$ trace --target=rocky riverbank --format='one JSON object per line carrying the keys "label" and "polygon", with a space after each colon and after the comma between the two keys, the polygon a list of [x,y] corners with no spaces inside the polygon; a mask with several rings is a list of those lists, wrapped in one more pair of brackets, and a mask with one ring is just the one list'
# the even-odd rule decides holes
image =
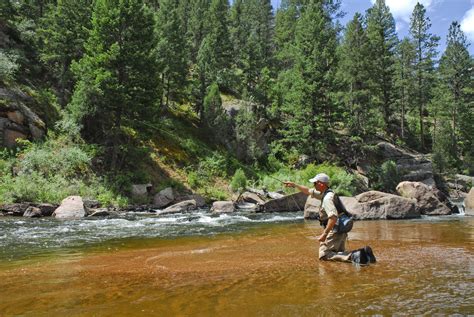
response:
{"label": "rocky riverbank", "polygon": [[[191,212],[203,209],[209,209],[213,213],[253,212],[258,213],[292,212],[304,210],[304,218],[309,219],[317,219],[320,201],[300,193],[285,195],[281,193],[251,189],[241,194],[232,201],[215,201],[208,205],[203,197],[196,194],[178,194],[171,188],[167,188],[154,195],[152,204],[146,205],[132,205],[122,209],[101,207],[98,201],[84,199],[79,196],[71,196],[64,199],[60,205],[26,203],[0,205],[0,215],[5,216],[40,217],[54,217],[58,219],[78,219],[86,217],[97,217],[112,216],[124,212],[150,212],[159,215]],[[354,197],[340,197],[346,207],[358,220],[379,219],[405,219],[418,218],[422,215],[447,215],[459,212],[458,207],[452,204],[447,196],[437,189],[420,182],[403,181],[397,187],[398,195],[376,191],[370,191],[362,193]],[[465,197],[465,205],[466,215],[474,215],[474,188]]]}

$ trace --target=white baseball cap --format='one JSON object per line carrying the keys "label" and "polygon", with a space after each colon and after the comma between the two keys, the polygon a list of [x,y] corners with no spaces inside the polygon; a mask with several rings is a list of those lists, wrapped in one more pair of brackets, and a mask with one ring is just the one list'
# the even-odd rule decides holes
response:
{"label": "white baseball cap", "polygon": [[309,182],[314,183],[318,181],[327,184],[329,184],[330,179],[328,175],[324,173],[319,173],[313,178],[309,180]]}

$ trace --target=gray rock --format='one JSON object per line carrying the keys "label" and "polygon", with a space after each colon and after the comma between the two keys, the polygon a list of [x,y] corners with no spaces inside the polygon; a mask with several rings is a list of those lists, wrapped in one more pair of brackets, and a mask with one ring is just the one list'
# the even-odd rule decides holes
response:
{"label": "gray rock", "polygon": [[474,216],[474,186],[469,192],[464,201],[465,211],[465,215]]}
{"label": "gray rock", "polygon": [[309,195],[308,197],[305,204],[304,211],[304,218],[307,219],[319,219],[319,211],[321,203],[320,199],[313,198]]}
{"label": "gray rock", "polygon": [[240,202],[236,204],[235,207],[238,211],[253,212],[260,212],[261,210],[261,205],[253,203],[244,202]]}
{"label": "gray rock", "polygon": [[15,203],[13,204],[5,204],[0,207],[0,211],[1,211],[9,215],[16,216],[23,216],[23,215],[28,208],[29,208],[31,204],[29,203]]}
{"label": "gray rock", "polygon": [[167,206],[173,202],[175,198],[175,196],[172,188],[170,187],[169,187],[162,190],[156,194],[155,195],[153,199],[153,203],[154,207],[159,209]]}
{"label": "gray rock", "polygon": [[34,218],[38,218],[42,216],[42,213],[40,209],[36,207],[31,206],[27,208],[23,215],[23,217]]}
{"label": "gray rock", "polygon": [[113,215],[117,215],[119,213],[112,211],[111,211],[106,208],[98,208],[96,209],[92,209],[90,214],[89,217],[105,217]]}
{"label": "gray rock", "polygon": [[377,191],[370,191],[361,194],[355,197],[341,197],[341,200],[348,211],[354,215],[355,219],[403,219],[416,218],[420,217],[420,214],[416,207],[416,200]]}
{"label": "gray rock", "polygon": [[202,208],[206,206],[206,202],[203,196],[196,194],[190,194],[188,195],[182,195],[175,198],[174,201],[176,203],[188,200],[195,200],[198,208]]}
{"label": "gray rock", "polygon": [[95,209],[100,208],[100,204],[101,205],[99,201],[90,199],[83,199],[84,205],[87,209]]}
{"label": "gray rock", "polygon": [[64,220],[79,219],[85,217],[87,213],[86,212],[82,198],[79,196],[69,196],[62,201],[60,206],[54,211],[53,216],[58,219]]}
{"label": "gray rock", "polygon": [[281,193],[277,192],[269,192],[268,191],[267,196],[272,199],[276,199],[283,198],[285,195]]}
{"label": "gray rock", "polygon": [[413,182],[406,181],[399,183],[396,189],[399,194],[403,197],[417,200],[417,208],[421,214],[430,215],[447,215],[452,213],[451,208],[446,204],[441,201],[439,195],[441,195],[441,192],[420,182]]}
{"label": "gray rock", "polygon": [[259,195],[255,193],[249,192],[245,192],[240,196],[240,200],[246,202],[256,204],[261,204],[261,205],[265,203],[265,200]]}
{"label": "gray rock", "polygon": [[291,194],[278,199],[271,200],[265,203],[262,208],[263,212],[287,212],[300,211],[304,210],[304,207],[308,196],[300,192]]}
{"label": "gray rock", "polygon": [[152,184],[148,183],[149,184],[133,184],[131,194],[132,194],[132,198],[138,199],[142,199],[147,197],[152,188]]}
{"label": "gray rock", "polygon": [[157,214],[160,215],[176,213],[181,213],[186,212],[197,209],[197,204],[195,200],[193,199],[194,200],[189,200],[183,201],[166,208],[162,210],[157,211]]}
{"label": "gray rock", "polygon": [[233,202],[231,201],[217,201],[215,202],[214,202],[211,208],[211,212],[214,213],[232,213],[236,210]]}

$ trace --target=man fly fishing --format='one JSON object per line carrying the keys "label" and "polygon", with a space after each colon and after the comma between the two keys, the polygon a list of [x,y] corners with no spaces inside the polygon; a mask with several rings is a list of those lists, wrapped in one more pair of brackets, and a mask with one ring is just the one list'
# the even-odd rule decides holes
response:
{"label": "man fly fishing", "polygon": [[371,263],[375,263],[376,259],[371,248],[369,246],[349,252],[345,250],[345,242],[347,238],[347,232],[351,230],[352,226],[352,218],[343,205],[339,198],[329,187],[329,176],[323,173],[319,173],[313,178],[309,180],[315,188],[311,188],[288,181],[283,182],[287,187],[296,188],[303,193],[317,199],[321,200],[321,205],[319,211],[319,220],[324,229],[323,233],[317,238],[320,243],[319,254],[319,260],[347,262],[351,262],[364,265]]}

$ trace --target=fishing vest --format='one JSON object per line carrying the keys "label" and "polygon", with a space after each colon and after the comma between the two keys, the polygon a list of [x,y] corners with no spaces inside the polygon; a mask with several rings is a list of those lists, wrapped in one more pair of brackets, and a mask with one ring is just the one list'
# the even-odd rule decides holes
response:
{"label": "fishing vest", "polygon": [[[338,213],[338,218],[336,224],[333,229],[334,232],[343,233],[347,233],[352,229],[353,225],[353,215],[347,211],[347,210],[337,194],[332,191],[331,189],[327,189],[323,195],[321,199],[321,204],[322,204],[327,193],[331,192],[334,193],[333,202],[335,206]],[[320,218],[320,224],[325,228],[327,225],[328,219],[322,221]]]}

